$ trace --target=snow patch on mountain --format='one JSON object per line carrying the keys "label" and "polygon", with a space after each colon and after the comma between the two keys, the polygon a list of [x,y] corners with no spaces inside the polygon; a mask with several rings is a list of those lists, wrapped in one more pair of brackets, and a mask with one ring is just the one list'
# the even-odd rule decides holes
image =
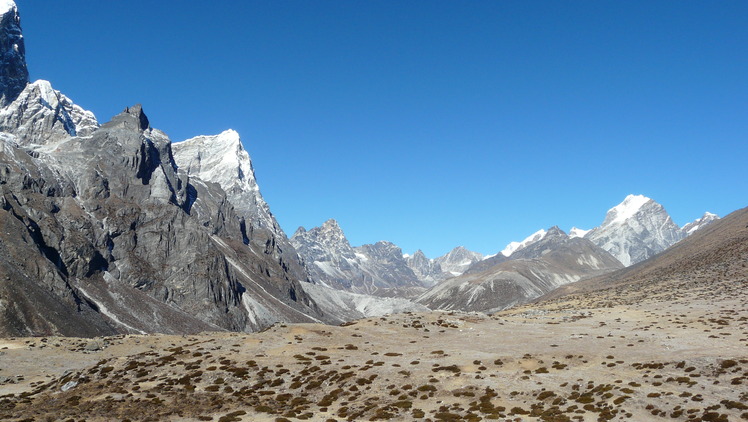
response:
{"label": "snow patch on mountain", "polygon": [[12,10],[12,11],[17,12],[17,7],[14,1],[12,0],[0,0],[0,14],[4,14]]}
{"label": "snow patch on mountain", "polygon": [[543,229],[541,229],[527,237],[523,241],[519,242],[510,242],[500,253],[506,257],[511,256],[515,252],[524,248],[535,242],[542,240],[545,236],[547,232]]}
{"label": "snow patch on mountain", "polygon": [[628,195],[623,202],[608,211],[608,216],[612,217],[608,224],[622,224],[636,215],[646,203],[653,200],[642,195]]}
{"label": "snow patch on mountain", "polygon": [[573,238],[578,237],[582,238],[583,237],[592,230],[588,230],[580,229],[576,227],[572,227],[572,228],[569,232],[569,237]]}
{"label": "snow patch on mountain", "polygon": [[717,215],[709,212],[705,212],[703,216],[696,220],[683,226],[682,230],[686,236],[690,236],[697,231],[720,219],[721,218]]}

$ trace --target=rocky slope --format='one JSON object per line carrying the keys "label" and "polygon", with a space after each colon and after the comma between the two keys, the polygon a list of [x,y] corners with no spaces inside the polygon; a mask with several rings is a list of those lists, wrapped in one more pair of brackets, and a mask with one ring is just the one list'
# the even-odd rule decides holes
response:
{"label": "rocky slope", "polygon": [[556,226],[546,231],[541,239],[514,252],[511,258],[485,269],[468,271],[463,275],[443,282],[433,287],[418,298],[417,302],[425,305],[432,309],[493,312],[527,302],[563,285],[594,275],[620,268],[621,264],[609,254],[585,239],[570,237]]}
{"label": "rocky slope", "polygon": [[191,177],[195,177],[206,182],[217,183],[226,194],[240,220],[240,227],[246,242],[251,244],[266,255],[272,256],[291,278],[298,280],[307,280],[308,276],[303,267],[303,263],[273,215],[261,194],[255,175],[251,160],[241,141],[238,133],[232,130],[228,130],[218,135],[212,136],[201,136],[173,144],[174,159],[180,170],[184,171]]}

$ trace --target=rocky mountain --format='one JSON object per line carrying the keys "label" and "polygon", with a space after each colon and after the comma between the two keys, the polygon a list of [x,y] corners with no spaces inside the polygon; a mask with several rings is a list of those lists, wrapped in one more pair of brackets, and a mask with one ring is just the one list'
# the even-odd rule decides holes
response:
{"label": "rocky mountain", "polygon": [[445,278],[445,274],[438,262],[432,259],[430,259],[419,249],[412,255],[406,255],[405,257],[407,265],[408,265],[424,286],[429,287],[437,283]]}
{"label": "rocky mountain", "polygon": [[[607,274],[566,285],[540,298],[549,300],[576,295],[580,296],[606,291],[614,293],[610,296],[620,296],[624,292],[633,303],[665,297],[677,300],[684,291],[709,302],[718,296],[726,297],[730,301],[736,301],[744,308],[744,303],[736,298],[745,291],[748,269],[748,208],[742,208],[720,219],[712,219],[712,222],[653,258],[637,265],[627,267]],[[693,304],[681,299],[681,303]],[[610,304],[617,299],[611,297]]]}
{"label": "rocky mountain", "polygon": [[291,242],[305,262],[311,278],[319,284],[355,293],[370,294],[381,296],[410,296],[423,290],[423,286],[413,271],[408,266],[401,249],[392,243],[383,241],[354,248],[350,244],[336,221],[331,218],[321,226],[307,230],[301,226],[292,237]]}
{"label": "rocky mountain", "polygon": [[626,266],[640,262],[673,245],[685,236],[682,230],[672,220],[662,205],[642,195],[628,195],[623,202],[609,210],[601,226],[595,228],[585,235],[586,238],[610,253]]}
{"label": "rocky mountain", "polygon": [[[3,52],[0,74],[4,105],[0,111],[0,210],[0,335],[90,335],[149,332],[180,333],[208,330],[253,331],[279,321],[337,321],[323,313],[301,287],[303,270],[284,254],[282,236],[263,222],[247,221],[247,216],[269,214],[259,201],[234,205],[242,200],[242,192],[224,190],[220,183],[199,178],[203,169],[189,163],[183,171],[174,159],[171,142],[167,135],[153,127],[140,106],[129,107],[100,127],[93,114],[80,108],[45,81],[29,84],[24,72],[22,37],[15,3],[10,6],[0,19]],[[239,181],[251,187],[249,172]],[[203,157],[227,155],[204,150]]]}
{"label": "rocky mountain", "polygon": [[240,228],[246,243],[252,243],[255,248],[263,250],[264,255],[271,255],[292,278],[303,281],[308,278],[300,258],[271,212],[269,207],[261,195],[250,157],[244,148],[238,133],[232,130],[227,130],[220,134],[213,136],[200,136],[181,142],[173,144],[174,159],[180,170],[184,171],[191,177],[196,177],[205,182],[217,183],[226,194],[240,220]]}
{"label": "rocky mountain", "polygon": [[720,219],[718,215],[708,212],[704,212],[706,213],[701,217],[692,222],[688,223],[682,227],[682,231],[685,236],[689,236],[693,234],[697,231],[704,228],[710,224]]}
{"label": "rocky mountain", "polygon": [[445,255],[437,258],[433,261],[442,269],[442,272],[450,276],[457,276],[463,273],[472,265],[480,261],[484,258],[482,254],[471,251],[461,246],[458,246]]}
{"label": "rocky mountain", "polygon": [[431,309],[494,312],[519,304],[528,302],[560,286],[591,276],[611,271],[622,267],[621,263],[609,254],[586,239],[569,236],[556,226],[544,232],[542,238],[526,245],[521,249],[513,251],[510,259],[500,254],[502,261],[487,268],[480,267],[485,262],[490,262],[491,258],[477,264],[463,275],[445,281],[433,287],[417,298],[417,302],[426,305]]}

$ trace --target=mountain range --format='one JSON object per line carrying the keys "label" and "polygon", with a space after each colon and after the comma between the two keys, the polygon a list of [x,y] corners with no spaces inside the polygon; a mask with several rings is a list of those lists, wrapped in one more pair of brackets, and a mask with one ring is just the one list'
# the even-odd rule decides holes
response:
{"label": "mountain range", "polygon": [[0,250],[0,335],[64,335],[93,336],[120,333],[186,333],[208,330],[257,331],[279,322],[320,322],[335,324],[354,319],[394,312],[452,309],[492,312],[526,302],[566,284],[646,260],[719,219],[710,213],[680,229],[660,204],[643,196],[631,195],[609,211],[601,225],[588,231],[573,228],[569,236],[557,227],[538,231],[521,242],[513,242],[497,254],[486,256],[459,246],[440,258],[429,259],[421,250],[407,256],[396,244],[386,241],[352,247],[335,219],[308,230],[300,227],[289,240],[261,195],[249,154],[234,130],[173,143],[166,133],[154,128],[140,105],[129,106],[105,124],[43,80],[30,83],[18,8],[9,0],[0,17]]}

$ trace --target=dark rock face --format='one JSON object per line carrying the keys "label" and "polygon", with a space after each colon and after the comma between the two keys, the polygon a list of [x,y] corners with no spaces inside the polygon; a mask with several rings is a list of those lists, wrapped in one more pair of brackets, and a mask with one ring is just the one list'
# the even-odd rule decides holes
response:
{"label": "dark rock face", "polygon": [[0,13],[4,13],[0,17],[0,106],[5,106],[14,100],[27,84],[29,76],[25,59],[25,46],[20,24],[20,18],[16,6],[10,2],[8,10],[0,10]]}

